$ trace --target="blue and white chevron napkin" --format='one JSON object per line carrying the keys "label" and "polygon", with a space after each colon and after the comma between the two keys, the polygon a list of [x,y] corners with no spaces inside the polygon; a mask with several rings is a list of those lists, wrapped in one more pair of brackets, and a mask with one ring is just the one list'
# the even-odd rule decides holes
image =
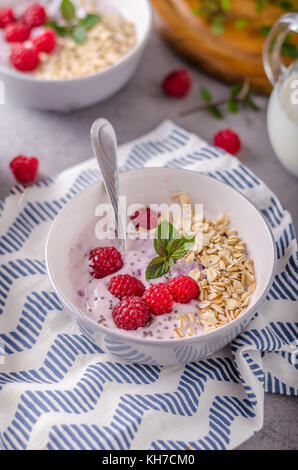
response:
{"label": "blue and white chevron napkin", "polygon": [[254,202],[264,215],[273,231],[276,242],[278,258],[277,271],[266,300],[245,331],[226,348],[202,361],[170,367],[133,365],[104,353],[83,336],[65,313],[47,278],[44,260],[44,251],[46,236],[55,216],[70,198],[99,177],[96,161],[92,159],[63,172],[55,178],[39,182],[27,191],[21,186],[14,187],[8,197],[0,204],[0,449],[233,449],[263,426],[264,391],[292,395],[298,395],[298,313],[297,309],[298,285],[297,245],[291,217],[268,187],[237,159],[208,144],[168,120],[151,133],[121,147],[120,156],[122,171],[141,166],[164,166],[194,169],[217,178],[238,189]]}

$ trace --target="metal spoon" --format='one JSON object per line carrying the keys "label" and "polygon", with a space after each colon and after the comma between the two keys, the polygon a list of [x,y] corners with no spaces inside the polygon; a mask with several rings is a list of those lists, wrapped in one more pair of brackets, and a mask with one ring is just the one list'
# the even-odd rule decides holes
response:
{"label": "metal spoon", "polygon": [[105,187],[111,204],[114,210],[116,225],[116,227],[121,248],[125,250],[127,249],[126,238],[126,234],[123,229],[121,215],[119,211],[118,200],[119,202],[119,185],[117,161],[117,141],[114,129],[110,122],[104,119],[97,119],[92,125],[90,133],[91,139],[91,143],[94,153],[97,158],[102,174]]}

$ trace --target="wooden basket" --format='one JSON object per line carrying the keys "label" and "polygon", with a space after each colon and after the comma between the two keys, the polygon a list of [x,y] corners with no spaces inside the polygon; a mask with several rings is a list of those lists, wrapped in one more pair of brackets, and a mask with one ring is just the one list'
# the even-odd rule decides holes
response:
{"label": "wooden basket", "polygon": [[[192,9],[199,4],[196,0],[152,0],[156,15],[156,26],[161,35],[180,53],[195,63],[203,70],[230,83],[240,82],[248,79],[255,89],[262,93],[269,94],[271,90],[271,86],[264,72],[262,61],[262,50],[265,37],[260,32],[261,25],[271,25],[285,12],[276,6],[271,6],[264,9],[261,13],[257,13],[254,0],[232,0],[232,6],[229,17],[225,25],[225,30],[223,34],[219,35],[214,34],[207,20],[194,14]],[[249,21],[248,25],[240,30],[234,29],[235,20],[244,17]],[[298,41],[294,35],[293,40]],[[289,63],[289,59],[284,62]]]}

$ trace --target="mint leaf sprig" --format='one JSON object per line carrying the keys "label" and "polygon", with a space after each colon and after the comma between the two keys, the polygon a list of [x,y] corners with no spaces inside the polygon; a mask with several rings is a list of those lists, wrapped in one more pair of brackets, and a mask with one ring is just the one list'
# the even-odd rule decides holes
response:
{"label": "mint leaf sprig", "polygon": [[76,10],[74,4],[69,0],[62,0],[59,8],[60,12],[65,24],[59,24],[56,20],[48,21],[47,26],[55,30],[60,37],[70,36],[76,43],[81,44],[86,40],[87,35],[87,31],[94,27],[101,19],[101,15],[88,13],[84,18],[77,18],[76,14]]}
{"label": "mint leaf sprig", "polygon": [[155,251],[158,255],[157,257],[153,258],[146,268],[146,280],[155,279],[160,277],[167,273],[170,269],[170,267],[174,265],[175,261],[185,256],[192,247],[194,243],[195,237],[194,235],[189,237],[183,236],[181,237],[176,229],[169,221],[162,221],[158,226],[155,233],[154,244]]}
{"label": "mint leaf sprig", "polygon": [[218,119],[223,119],[224,114],[221,108],[225,106],[227,112],[235,114],[239,112],[241,107],[249,107],[257,112],[260,109],[254,101],[252,96],[253,92],[248,82],[246,81],[243,83],[232,85],[229,91],[229,96],[221,100],[214,101],[211,91],[205,87],[200,87],[200,98],[205,104],[196,106],[190,109],[182,111],[179,115],[184,116],[197,112],[206,110],[214,117]]}

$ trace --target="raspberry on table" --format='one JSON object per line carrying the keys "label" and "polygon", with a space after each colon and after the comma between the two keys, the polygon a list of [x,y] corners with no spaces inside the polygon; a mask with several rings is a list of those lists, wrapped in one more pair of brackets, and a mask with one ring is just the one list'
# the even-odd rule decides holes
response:
{"label": "raspberry on table", "polygon": [[159,215],[148,207],[144,208],[141,208],[134,213],[129,219],[134,220],[135,227],[138,228],[144,228],[148,230],[152,229],[157,227]]}
{"label": "raspberry on table", "polygon": [[229,153],[233,155],[236,155],[241,149],[241,142],[239,136],[231,129],[223,129],[218,132],[214,137],[214,145],[223,149]]}
{"label": "raspberry on table", "polygon": [[200,292],[200,288],[194,279],[189,276],[185,275],[181,275],[174,278],[167,284],[167,286],[172,295],[175,302],[185,304],[189,303],[192,300],[198,298]]}
{"label": "raspberry on table", "polygon": [[151,313],[148,307],[145,302],[141,299],[137,297],[125,297],[115,306],[112,312],[112,316],[115,323],[117,327],[126,330],[134,330],[140,327],[144,327],[150,321],[151,317]]}
{"label": "raspberry on table", "polygon": [[191,77],[187,69],[183,69],[174,71],[165,77],[161,85],[164,92],[168,95],[174,97],[183,97],[187,95],[191,87],[192,83]]}
{"label": "raspberry on table", "polygon": [[112,274],[120,269],[123,265],[122,257],[120,252],[114,247],[98,247],[90,251],[89,258],[89,262],[90,272],[92,276],[98,279],[106,276]]}
{"label": "raspberry on table", "polygon": [[170,313],[172,311],[173,301],[173,297],[166,285],[162,283],[158,283],[150,286],[145,292],[142,298],[146,303],[149,308],[154,315],[161,315],[166,313]]}
{"label": "raspberry on table", "polygon": [[38,52],[41,52],[50,53],[55,49],[57,42],[57,36],[56,32],[52,29],[47,29],[46,31],[32,39],[32,42]]}
{"label": "raspberry on table", "polygon": [[0,11],[0,28],[5,28],[7,25],[16,21],[15,15],[13,9],[9,8],[1,8]]}
{"label": "raspberry on table", "polygon": [[41,26],[46,22],[47,18],[46,12],[43,6],[42,6],[37,3],[31,5],[27,7],[22,17],[22,21],[32,29],[33,28]]}
{"label": "raspberry on table", "polygon": [[11,48],[10,61],[14,67],[18,70],[23,72],[32,71],[38,67],[39,63],[39,58],[38,53],[35,48],[27,48],[21,44],[17,44]]}
{"label": "raspberry on table", "polygon": [[118,274],[120,275],[113,276],[109,282],[107,287],[110,292],[116,297],[120,299],[126,296],[131,296],[142,297],[145,291],[145,288],[142,282],[136,278],[128,274]]}
{"label": "raspberry on table", "polygon": [[28,26],[21,23],[11,23],[13,24],[8,24],[5,29],[5,40],[8,42],[18,42],[18,43],[26,41],[29,38],[31,30]]}
{"label": "raspberry on table", "polygon": [[15,177],[19,182],[24,184],[28,184],[34,181],[37,175],[39,163],[39,160],[35,157],[28,157],[21,155],[17,155],[10,163],[10,167]]}

